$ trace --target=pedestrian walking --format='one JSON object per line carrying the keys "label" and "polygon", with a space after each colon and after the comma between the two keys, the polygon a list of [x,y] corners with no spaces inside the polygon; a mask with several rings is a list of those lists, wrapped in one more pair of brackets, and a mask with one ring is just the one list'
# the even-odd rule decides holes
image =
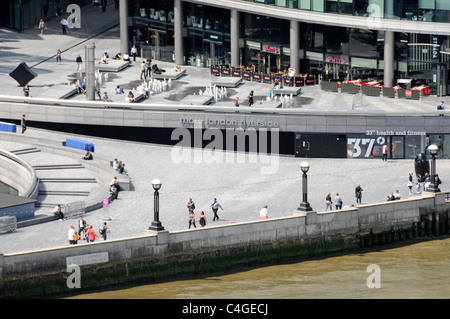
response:
{"label": "pedestrian walking", "polygon": [[88,242],[94,242],[96,237],[99,237],[95,232],[92,225],[90,225],[88,232]]}
{"label": "pedestrian walking", "polygon": [[23,113],[21,120],[22,135],[23,133],[24,135],[24,133],[27,129],[26,115],[24,114]]}
{"label": "pedestrian walking", "polygon": [[262,220],[268,219],[268,208],[266,204],[260,211],[259,214],[259,219]]}
{"label": "pedestrian walking", "polygon": [[26,84],[23,89],[24,95],[25,97],[29,97],[29,94],[30,90],[28,84]]}
{"label": "pedestrian walking", "polygon": [[417,181],[416,183],[417,193],[420,193],[421,185],[421,178],[422,180],[421,174],[417,174]]}
{"label": "pedestrian walking", "polygon": [[77,241],[75,237],[76,233],[75,234],[74,226],[72,225],[69,230],[68,233],[68,237],[69,243],[70,245],[77,244]]}
{"label": "pedestrian walking", "polygon": [[407,186],[409,190],[409,194],[412,194],[413,179],[412,172],[409,172],[408,177],[408,179]]}
{"label": "pedestrian walking", "polygon": [[104,240],[108,239],[107,238],[107,233],[108,229],[107,224],[105,221],[104,224],[99,228],[99,232],[103,239]]}
{"label": "pedestrian walking", "polygon": [[82,62],[83,62],[80,54],[78,54],[76,58],[77,70],[77,72],[81,72],[82,70]]}
{"label": "pedestrian walking", "polygon": [[62,59],[62,53],[59,47],[56,52],[56,61],[59,65],[61,63]]}
{"label": "pedestrian walking", "polygon": [[146,67],[145,74],[145,78],[153,76],[152,75],[152,69],[151,71],[152,65],[151,66],[152,60],[151,56],[149,56],[146,61],[145,64],[145,69]]}
{"label": "pedestrian walking", "polygon": [[[445,106],[444,101],[440,101],[442,102],[437,106],[437,110],[445,110],[446,107]],[[443,116],[445,115],[442,113],[438,115]]]}
{"label": "pedestrian walking", "polygon": [[250,108],[254,103],[254,91],[251,91],[248,97],[249,104]]}
{"label": "pedestrian walking", "polygon": [[131,52],[131,56],[133,57],[133,63],[136,63],[137,49],[135,45],[133,45],[130,52]]}
{"label": "pedestrian walking", "polygon": [[82,218],[84,217],[80,216],[78,224],[78,235],[81,236],[81,232],[84,231],[84,230],[86,226],[86,221]]}
{"label": "pedestrian walking", "polygon": [[65,35],[67,34],[67,31],[66,31],[68,24],[68,22],[63,16],[60,21],[60,22],[62,29],[62,34]]}
{"label": "pedestrian walking", "polygon": [[189,198],[188,203],[186,205],[188,209],[189,213],[190,213],[190,212],[195,210],[195,205],[193,201],[192,202],[192,198]]}
{"label": "pedestrian walking", "polygon": [[388,152],[388,148],[386,144],[385,143],[382,147],[382,159],[383,161],[387,161]]}
{"label": "pedestrian walking", "polygon": [[207,223],[207,221],[203,211],[202,212],[201,210],[199,219],[198,221],[200,225],[200,227],[205,227]]}
{"label": "pedestrian walking", "polygon": [[47,28],[45,23],[43,19],[40,19],[38,27],[40,30],[40,31],[41,36],[44,32],[44,28],[45,29]]}
{"label": "pedestrian walking", "polygon": [[141,73],[140,74],[140,78],[142,81],[144,76],[144,79],[147,79],[146,70],[146,65],[145,61],[142,61],[140,68]]}
{"label": "pedestrian walking", "polygon": [[326,196],[326,210],[327,212],[329,208],[331,212],[332,210],[332,204],[331,193],[328,193]]}
{"label": "pedestrian walking", "polygon": [[195,216],[194,211],[190,211],[189,214],[189,228],[190,230],[191,226],[195,226],[193,227],[196,228],[195,221]]}
{"label": "pedestrian walking", "polygon": [[213,221],[217,220],[215,219],[219,220],[219,216],[217,214],[219,208],[223,210],[222,206],[218,203],[216,198],[214,198],[212,204],[209,206],[211,207],[214,214],[214,216]]}
{"label": "pedestrian walking", "polygon": [[362,194],[363,189],[361,188],[360,184],[357,184],[356,188],[355,189],[356,204],[361,204]]}
{"label": "pedestrian walking", "polygon": [[335,206],[336,210],[341,209],[342,209],[342,204],[343,204],[341,196],[338,194],[340,193],[336,193],[336,196],[334,198]]}

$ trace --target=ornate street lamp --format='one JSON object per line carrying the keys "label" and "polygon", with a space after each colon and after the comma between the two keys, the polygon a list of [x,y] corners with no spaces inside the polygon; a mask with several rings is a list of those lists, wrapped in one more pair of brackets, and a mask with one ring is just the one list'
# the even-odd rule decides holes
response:
{"label": "ornate street lamp", "polygon": [[440,192],[440,190],[438,187],[436,179],[436,156],[439,150],[438,146],[434,144],[430,144],[432,145],[428,146],[427,150],[432,156],[431,170],[430,174],[431,176],[430,184],[426,189],[427,192],[434,192],[432,193]]}
{"label": "ornate street lamp", "polygon": [[153,179],[151,183],[155,191],[154,194],[154,220],[149,228],[149,230],[155,231],[159,231],[164,230],[164,228],[159,220],[159,190],[161,187],[161,181],[157,179]]}
{"label": "ornate street lamp", "polygon": [[308,163],[307,162],[303,162],[299,165],[303,173],[302,183],[303,195],[303,199],[298,208],[299,211],[306,211],[304,212],[312,211],[312,209],[309,204],[307,200],[307,173],[310,167]]}

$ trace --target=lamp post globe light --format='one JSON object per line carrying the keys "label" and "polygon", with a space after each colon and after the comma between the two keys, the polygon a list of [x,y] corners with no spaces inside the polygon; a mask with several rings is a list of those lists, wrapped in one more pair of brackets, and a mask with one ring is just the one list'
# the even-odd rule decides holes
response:
{"label": "lamp post globe light", "polygon": [[299,211],[306,211],[304,212],[312,211],[312,209],[309,204],[307,200],[307,171],[308,173],[310,167],[308,162],[303,162],[299,165],[303,173],[302,182],[302,187],[303,197],[299,207],[298,208]]}
{"label": "lamp post globe light", "polygon": [[427,151],[431,154],[432,158],[431,169],[430,176],[431,178],[429,187],[427,187],[426,191],[429,192],[434,192],[432,193],[440,192],[440,190],[438,187],[436,179],[436,156],[439,150],[438,146],[434,144],[430,144],[432,145],[428,146]]}
{"label": "lamp post globe light", "polygon": [[149,228],[149,230],[155,231],[159,231],[164,230],[164,228],[159,220],[159,191],[161,187],[162,184],[160,180],[156,179],[155,179],[151,181],[154,191],[154,220]]}

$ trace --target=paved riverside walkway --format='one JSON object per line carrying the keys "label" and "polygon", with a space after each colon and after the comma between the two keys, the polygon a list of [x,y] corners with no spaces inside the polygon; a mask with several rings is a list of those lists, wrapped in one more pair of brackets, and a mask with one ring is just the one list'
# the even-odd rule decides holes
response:
{"label": "paved riverside walkway", "polygon": [[[124,238],[143,234],[153,220],[153,191],[150,180],[157,178],[163,182],[160,194],[160,219],[164,227],[170,231],[188,229],[188,213],[185,205],[190,197],[195,201],[197,219],[201,210],[205,211],[209,227],[258,219],[260,208],[267,204],[269,208],[269,218],[290,216],[301,201],[301,175],[299,164],[303,159],[286,156],[274,158],[267,156],[247,157],[243,163],[227,162],[225,156],[213,163],[180,161],[173,147],[162,146],[48,131],[29,127],[25,135],[64,141],[66,137],[78,137],[95,143],[95,153],[110,159],[117,158],[125,162],[135,190],[120,193],[119,198],[108,207],[86,214],[85,219],[97,230],[105,217],[112,219],[108,223],[111,229],[108,239]],[[23,96],[22,89],[8,74],[21,62],[26,62],[39,75],[30,82],[31,96],[56,96],[67,82],[77,77],[75,59],[77,54],[84,56],[84,44],[95,42],[97,57],[105,50],[112,56],[119,51],[118,13],[111,8],[105,13],[93,10],[90,6],[82,10],[82,29],[76,31],[68,29],[68,35],[62,35],[58,23],[50,20],[45,34],[41,36],[37,29],[32,28],[22,33],[0,30],[2,49],[0,53],[0,83],[4,94]],[[363,203],[383,202],[389,192],[399,189],[404,197],[409,197],[406,185],[408,172],[414,171],[414,160],[391,160],[384,162],[379,159],[307,159],[311,166],[308,176],[308,200],[315,211],[322,211],[325,207],[324,200],[326,193],[341,192],[345,206],[355,204],[354,189],[359,182],[363,189]],[[351,110],[355,104],[357,109],[374,110],[433,110],[440,99],[436,97],[427,97],[420,101],[367,97],[363,97],[362,104],[352,96],[321,91],[318,86],[303,88],[295,106],[307,109]],[[0,235],[0,252],[11,253],[54,247],[68,246],[67,231],[77,220],[63,220],[18,229],[16,233]],[[184,65],[187,71],[186,75],[174,82],[171,90],[153,95],[141,103],[176,103],[190,94],[205,90],[215,78],[209,74],[209,70]],[[115,100],[114,88],[118,85],[128,90],[139,85],[139,62],[122,71],[110,74],[101,87],[102,92],[107,91],[111,99]],[[229,96],[221,104],[229,100],[231,106],[235,97],[240,96],[242,106],[250,90],[255,90],[256,103],[265,98],[270,85],[245,81],[241,86],[227,90]],[[443,182],[441,191],[450,191],[450,160],[438,160],[437,168]],[[219,211],[220,221],[212,221],[213,216],[209,206],[215,196],[225,211]],[[58,66],[53,57],[58,47],[63,51],[63,62]],[[263,175],[261,169],[268,166],[269,159],[277,172]],[[17,146],[0,140],[0,148],[13,151]],[[160,67],[170,69],[174,67],[172,63],[155,61]],[[38,160],[39,153],[26,155],[30,162]],[[53,159],[66,163],[66,158],[57,157]],[[83,100],[85,96],[81,95],[73,98]]]}

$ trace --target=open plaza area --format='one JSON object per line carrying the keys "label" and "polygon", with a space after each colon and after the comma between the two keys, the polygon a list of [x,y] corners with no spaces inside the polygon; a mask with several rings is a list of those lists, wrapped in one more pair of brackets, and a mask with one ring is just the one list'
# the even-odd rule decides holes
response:
{"label": "open plaza area", "polygon": [[[120,192],[118,198],[105,207],[86,213],[83,217],[97,229],[106,220],[110,229],[108,240],[143,235],[153,220],[153,189],[151,181],[156,178],[162,181],[160,193],[160,220],[167,231],[187,230],[189,215],[186,205],[190,197],[195,203],[197,220],[201,210],[205,212],[209,227],[258,220],[261,207],[267,204],[270,218],[291,216],[302,200],[302,175],[299,164],[305,160],[311,165],[308,174],[308,200],[314,210],[325,211],[325,195],[340,192],[344,206],[356,205],[355,188],[358,183],[363,187],[362,204],[384,202],[389,193],[398,189],[404,198],[421,195],[414,190],[410,195],[407,186],[409,172],[414,172],[414,159],[406,158],[381,161],[381,157],[365,159],[339,158],[304,158],[291,155],[247,154],[217,149],[212,158],[209,150],[189,150],[188,157],[180,155],[182,151],[173,146],[122,140],[120,125],[114,136],[105,137],[87,136],[82,133],[57,131],[50,128],[33,128],[33,112],[31,108],[27,118],[30,125],[20,140],[0,139],[0,149],[12,152],[33,148],[37,151],[17,155],[33,166],[79,164],[83,151],[75,156],[52,153],[39,148],[39,143],[50,141],[61,145],[67,138],[79,138],[95,144],[94,163],[97,156],[112,161],[116,158],[125,163],[132,186],[130,190]],[[63,36],[58,20],[49,20],[43,34],[35,27],[20,33],[1,29],[0,74],[1,96],[24,96],[23,89],[9,74],[23,61],[38,75],[29,84],[31,98],[58,99],[73,89],[72,80],[83,82],[85,78],[85,64],[79,73],[75,61],[78,54],[84,58],[86,45],[95,44],[95,55],[97,67],[102,54],[107,52],[111,60],[120,50],[118,12],[110,5],[105,13],[88,6],[82,9],[82,25],[80,29],[69,29]],[[319,84],[302,87],[299,96],[285,96],[285,102],[278,96],[272,101],[267,100],[271,84],[248,81],[215,93],[211,91],[217,78],[207,69],[182,64],[182,76],[150,90],[149,96],[136,103],[136,107],[144,108],[148,105],[192,105],[207,97],[211,107],[234,107],[235,98],[240,97],[242,107],[248,106],[247,95],[254,90],[254,108],[271,109],[295,109],[314,112],[417,112],[435,113],[437,105],[443,98],[432,95],[416,100],[384,98],[323,91]],[[37,206],[36,216],[53,215],[53,204],[74,202],[89,196],[94,186],[108,188],[109,177],[85,168],[77,169],[39,170],[37,176],[41,179],[39,200],[47,205]],[[78,219],[65,219],[19,228],[16,232],[1,235],[0,251],[6,254],[68,245],[67,233],[71,225],[76,225]],[[127,103],[126,94],[115,94],[115,88],[120,87],[126,92],[137,89],[145,80],[150,89],[153,78],[141,79],[140,65],[143,57],[139,56],[125,68],[116,72],[98,72],[100,93],[107,93],[109,101],[104,103],[97,97],[98,109],[109,107],[120,113],[120,108],[114,109],[115,104]],[[437,171],[442,181],[441,191],[449,191],[450,165],[449,159],[437,159]],[[214,221],[210,205],[215,197],[224,209],[219,211],[220,219]],[[176,64],[154,60],[156,64],[170,74]],[[75,93],[63,101],[86,101],[86,95]],[[55,55],[58,48],[62,53],[62,62],[57,64]],[[98,183],[77,182],[77,179],[96,179]],[[53,178],[67,178],[66,182],[49,182]],[[106,164],[103,169],[113,176],[115,172]],[[5,106],[18,107],[18,103],[1,102]],[[21,134],[19,124],[15,134]],[[436,112],[436,121],[442,120]],[[14,120],[19,123],[20,117]]]}

